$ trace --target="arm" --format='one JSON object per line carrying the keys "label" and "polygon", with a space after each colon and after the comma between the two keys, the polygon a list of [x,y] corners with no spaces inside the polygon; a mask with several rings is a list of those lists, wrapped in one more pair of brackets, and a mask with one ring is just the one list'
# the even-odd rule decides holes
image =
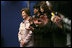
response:
{"label": "arm", "polygon": [[29,32],[26,37],[25,36],[24,43],[27,44],[30,40],[32,35],[32,31],[30,30],[28,30],[30,25],[30,23],[26,23],[26,28],[25,26],[26,30],[30,31]]}
{"label": "arm", "polygon": [[32,31],[30,31],[27,35],[24,40],[24,44],[27,44],[31,39],[32,35]]}
{"label": "arm", "polygon": [[18,39],[20,43],[21,40],[21,35],[19,30],[18,35]]}
{"label": "arm", "polygon": [[21,40],[21,23],[20,25],[18,35],[18,39],[20,43]]}

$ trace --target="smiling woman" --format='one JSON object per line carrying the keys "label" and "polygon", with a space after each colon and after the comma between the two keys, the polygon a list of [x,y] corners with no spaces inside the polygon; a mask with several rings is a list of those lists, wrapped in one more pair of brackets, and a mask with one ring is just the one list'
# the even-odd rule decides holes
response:
{"label": "smiling woman", "polygon": [[32,35],[33,37],[32,33],[33,33],[30,27],[30,23],[29,20],[30,16],[30,12],[29,8],[23,8],[21,11],[23,19],[24,19],[24,21],[20,23],[20,26],[18,34],[18,38],[20,43],[20,47],[33,47],[33,39]]}

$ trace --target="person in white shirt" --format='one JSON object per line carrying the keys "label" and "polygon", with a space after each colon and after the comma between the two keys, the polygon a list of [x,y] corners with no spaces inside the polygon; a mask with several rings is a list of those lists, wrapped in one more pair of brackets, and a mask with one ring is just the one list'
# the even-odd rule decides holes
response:
{"label": "person in white shirt", "polygon": [[20,43],[20,47],[33,47],[34,45],[33,39],[33,35],[32,28],[30,28],[30,21],[29,23],[30,15],[30,10],[27,8],[23,8],[21,11],[23,19],[24,19],[23,22],[20,23],[20,26],[18,34],[18,39]]}

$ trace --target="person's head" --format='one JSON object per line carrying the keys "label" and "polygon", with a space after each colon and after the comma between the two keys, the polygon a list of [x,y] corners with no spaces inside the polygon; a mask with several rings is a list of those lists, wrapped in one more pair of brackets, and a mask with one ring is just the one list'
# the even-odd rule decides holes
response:
{"label": "person's head", "polygon": [[34,13],[35,15],[38,11],[39,13],[39,10],[40,6],[38,4],[34,5],[33,9],[34,7]]}
{"label": "person's head", "polygon": [[44,10],[46,3],[45,1],[41,1],[40,4],[40,11],[43,12],[44,12]]}
{"label": "person's head", "polygon": [[29,15],[30,17],[30,10],[27,8],[23,8],[21,11],[23,19],[26,19]]}
{"label": "person's head", "polygon": [[42,12],[46,12],[46,11],[48,8],[49,7],[45,4],[42,4],[40,7],[40,11]]}
{"label": "person's head", "polygon": [[40,7],[40,11],[43,12],[44,12],[44,9]]}
{"label": "person's head", "polygon": [[48,7],[47,4],[42,4],[40,7],[40,11],[46,14],[49,19],[51,16],[50,17],[51,13],[51,12]]}

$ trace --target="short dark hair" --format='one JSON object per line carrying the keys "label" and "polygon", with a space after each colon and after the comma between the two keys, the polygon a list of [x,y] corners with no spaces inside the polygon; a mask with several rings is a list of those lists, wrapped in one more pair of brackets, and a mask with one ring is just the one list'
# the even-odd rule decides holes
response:
{"label": "short dark hair", "polygon": [[39,3],[41,7],[42,4],[46,4],[46,1],[42,1]]}
{"label": "short dark hair", "polygon": [[51,13],[51,12],[46,4],[42,4],[40,7],[44,10],[45,14],[46,12]]}
{"label": "short dark hair", "polygon": [[22,14],[22,11],[26,11],[25,12],[29,17],[30,15],[30,9],[28,8],[23,8],[21,11]]}
{"label": "short dark hair", "polygon": [[38,4],[36,4],[32,7],[35,9],[40,9],[40,5]]}

